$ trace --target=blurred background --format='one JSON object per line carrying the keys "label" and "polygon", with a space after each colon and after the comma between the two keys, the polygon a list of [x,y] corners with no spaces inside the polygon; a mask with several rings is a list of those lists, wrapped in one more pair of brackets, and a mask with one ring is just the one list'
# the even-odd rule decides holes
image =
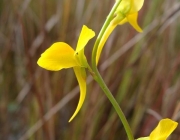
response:
{"label": "blurred background", "polygon": [[[94,30],[97,36],[108,14],[114,3],[114,0],[26,0],[0,0],[0,140],[126,140],[127,137],[123,127],[114,109],[96,82],[94,82],[88,72],[87,84],[87,95],[83,106],[79,113],[71,123],[67,122],[76,109],[79,97],[79,89],[78,84],[72,69],[63,70],[56,72],[50,72],[39,67],[36,62],[42,52],[50,46],[53,42],[64,41],[76,49],[77,40],[83,24]],[[155,127],[160,119],[168,117],[180,123],[180,0],[145,0],[144,7],[140,10],[138,21],[144,32],[140,34],[133,29],[128,23],[122,26],[117,27],[108,40],[102,53],[99,65],[99,69],[102,76],[124,112],[129,122],[135,137],[148,136]],[[91,54],[95,38],[90,41],[86,47],[85,53],[90,64],[91,62]],[[180,140],[180,125],[171,136],[169,140]]]}

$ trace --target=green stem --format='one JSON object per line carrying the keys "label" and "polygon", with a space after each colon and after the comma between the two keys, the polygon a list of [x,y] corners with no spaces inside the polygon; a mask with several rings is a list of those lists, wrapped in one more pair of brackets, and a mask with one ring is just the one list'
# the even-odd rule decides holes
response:
{"label": "green stem", "polygon": [[112,94],[106,85],[104,81],[99,73],[100,72],[95,72],[96,77],[95,79],[102,89],[112,104],[118,115],[123,125],[128,136],[128,139],[130,140],[134,140],[134,138],[130,127],[128,121],[127,121],[125,116],[119,105],[116,100],[113,96]]}
{"label": "green stem", "polygon": [[114,14],[115,11],[122,0],[118,0],[113,7],[106,20],[97,38],[93,49],[92,58],[92,69],[94,73],[94,78],[100,86],[112,104],[116,111],[123,125],[128,136],[128,139],[130,140],[134,140],[134,138],[131,130],[127,120],[126,119],[126,118],[119,105],[116,100],[113,96],[109,89],[106,85],[99,72],[96,65],[96,60],[97,50],[100,42],[108,26],[113,18]]}
{"label": "green stem", "polygon": [[95,69],[96,69],[96,57],[97,51],[100,41],[101,40],[103,36],[105,31],[106,31],[106,29],[110,23],[114,16],[115,11],[119,5],[122,0],[118,0],[113,7],[110,12],[109,15],[108,15],[106,20],[104,24],[103,23],[103,27],[102,27],[100,32],[96,40],[95,44],[93,48],[92,59],[92,68]]}

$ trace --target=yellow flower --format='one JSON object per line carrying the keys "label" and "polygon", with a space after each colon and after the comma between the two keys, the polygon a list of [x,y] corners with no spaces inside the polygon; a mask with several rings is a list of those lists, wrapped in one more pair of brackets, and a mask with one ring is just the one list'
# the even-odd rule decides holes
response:
{"label": "yellow flower", "polygon": [[144,1],[145,0],[122,0],[115,13],[116,15],[116,16],[113,21],[114,24],[119,24],[121,25],[127,22],[129,22],[138,32],[142,32],[142,30],[139,26],[137,22],[138,15],[138,11],[142,8]]}
{"label": "yellow flower", "polygon": [[107,28],[100,42],[98,47],[96,59],[96,63],[98,64],[99,58],[103,47],[107,39],[117,25],[121,25],[127,22],[129,22],[138,32],[142,32],[142,30],[139,26],[137,22],[138,15],[138,11],[142,8],[144,1],[145,0],[122,0],[120,4],[117,9],[116,8],[115,15],[116,15]]}
{"label": "yellow flower", "polygon": [[143,137],[136,140],[166,140],[170,134],[174,131],[178,124],[178,123],[169,119],[162,119],[159,123],[157,127],[152,131],[149,137]]}
{"label": "yellow flower", "polygon": [[41,55],[37,62],[39,66],[45,69],[54,71],[58,71],[64,68],[73,68],[80,87],[80,97],[78,105],[74,113],[70,119],[69,122],[74,118],[79,111],[82,106],[83,103],[86,95],[86,73],[85,68],[87,68],[88,64],[86,58],[84,54],[84,50],[85,46],[91,38],[93,38],[95,35],[94,31],[93,31],[84,25],[81,31],[77,45],[76,50],[75,50],[67,44],[63,42],[59,42],[55,43],[50,47],[43,53]]}

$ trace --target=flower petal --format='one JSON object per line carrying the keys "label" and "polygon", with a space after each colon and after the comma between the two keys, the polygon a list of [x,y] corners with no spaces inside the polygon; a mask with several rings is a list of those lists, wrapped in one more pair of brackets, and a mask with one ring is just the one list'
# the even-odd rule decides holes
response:
{"label": "flower petal", "polygon": [[60,70],[64,68],[68,68],[76,66],[79,66],[78,61],[75,59],[74,54],[74,50],[67,44],[63,42],[57,42],[59,43],[55,43],[44,52],[38,60],[37,62],[39,66],[48,70],[56,71]]}
{"label": "flower petal", "polygon": [[103,50],[104,45],[107,40],[109,36],[112,32],[116,26],[117,25],[114,25],[110,24],[107,28],[104,34],[105,35],[103,35],[98,47],[97,52],[96,59],[96,63],[97,65],[101,54],[102,48]]}
{"label": "flower petal", "polygon": [[139,32],[142,32],[142,30],[139,26],[137,22],[138,14],[137,12],[132,14],[127,15],[127,19],[130,24]]}
{"label": "flower petal", "polygon": [[76,52],[76,53],[82,50],[82,48],[83,50],[86,44],[87,44],[89,40],[95,36],[95,32],[87,27],[88,26],[83,25],[79,38],[77,45]]}
{"label": "flower petal", "polygon": [[134,13],[139,11],[142,7],[144,3],[144,0],[132,0],[132,5],[131,9],[129,13]]}
{"label": "flower petal", "polygon": [[78,105],[74,113],[70,119],[69,122],[72,121],[72,120],[77,114],[81,108],[85,98],[86,94],[86,73],[85,68],[79,67],[75,67],[73,68],[77,79],[80,87],[80,97]]}
{"label": "flower petal", "polygon": [[171,133],[173,132],[176,127],[177,127],[178,123],[169,119],[164,119],[162,120],[161,120],[156,128],[151,132],[150,136],[150,140],[166,140]]}
{"label": "flower petal", "polygon": [[150,137],[140,137],[142,138],[138,138],[137,140],[150,140]]}
{"label": "flower petal", "polygon": [[95,32],[87,27],[88,26],[83,25],[79,38],[76,49],[75,54],[74,54],[76,58],[81,66],[81,67],[85,67],[86,68],[88,64],[87,63],[86,56],[85,58],[84,52],[84,48],[86,44],[87,44],[89,40],[95,36]]}

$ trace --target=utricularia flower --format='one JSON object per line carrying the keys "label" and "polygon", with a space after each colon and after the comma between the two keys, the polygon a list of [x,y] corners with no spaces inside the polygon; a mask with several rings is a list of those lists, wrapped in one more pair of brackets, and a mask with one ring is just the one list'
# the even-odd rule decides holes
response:
{"label": "utricularia flower", "polygon": [[136,140],[166,140],[173,131],[174,131],[178,124],[177,122],[173,121],[170,119],[162,119],[159,123],[157,127],[151,132],[150,136],[146,137],[139,138]]}
{"label": "utricularia flower", "polygon": [[116,15],[116,16],[113,20],[113,24],[117,24],[121,25],[127,22],[129,22],[138,32],[142,32],[142,30],[139,26],[137,22],[138,15],[138,11],[142,8],[144,1],[145,0],[122,0],[115,13]]}
{"label": "utricularia flower", "polygon": [[138,15],[138,11],[142,8],[144,1],[145,0],[122,0],[119,5],[115,12],[115,17],[114,17],[109,25],[106,30],[100,42],[98,47],[96,59],[96,63],[98,63],[101,52],[104,45],[107,39],[117,25],[121,25],[127,22],[129,22],[138,32],[142,32],[142,30],[139,26],[137,22]]}
{"label": "utricularia flower", "polygon": [[62,69],[71,68],[73,68],[74,71],[80,87],[80,97],[78,105],[74,113],[70,119],[69,122],[74,118],[79,111],[82,106],[83,103],[86,95],[86,73],[85,68],[89,67],[88,66],[88,64],[86,58],[84,54],[84,49],[89,40],[95,36],[95,32],[90,29],[84,25],[81,31],[77,45],[76,50],[75,50],[67,44],[63,42],[59,42],[55,43],[51,46],[43,53],[42,52],[41,56],[37,62],[39,66],[45,69],[53,71],[58,71]]}

